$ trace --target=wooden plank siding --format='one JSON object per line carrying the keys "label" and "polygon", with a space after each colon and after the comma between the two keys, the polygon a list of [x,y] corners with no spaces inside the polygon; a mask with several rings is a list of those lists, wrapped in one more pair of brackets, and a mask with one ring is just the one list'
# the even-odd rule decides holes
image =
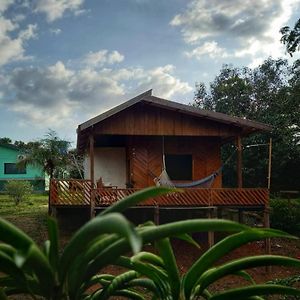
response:
{"label": "wooden plank siding", "polygon": [[203,118],[201,119],[194,116],[188,116],[180,112],[172,111],[162,108],[140,104],[124,110],[102,121],[94,126],[94,132],[99,135],[103,134],[118,135],[138,135],[191,136],[208,136],[223,137],[223,138],[235,136],[241,132],[240,128],[216,122]]}
{"label": "wooden plank siding", "polygon": [[[128,146],[128,151],[130,166],[130,179],[131,185],[135,188],[143,188],[154,185],[154,178],[159,176],[162,170],[163,143],[165,154],[187,154],[192,155],[192,180],[198,180],[207,176],[219,169],[222,164],[220,154],[220,140],[216,138],[190,137],[183,137],[179,138],[171,137],[166,137],[163,139],[160,137],[132,137]],[[212,187],[217,188],[222,187],[222,178],[221,174],[215,180]]]}

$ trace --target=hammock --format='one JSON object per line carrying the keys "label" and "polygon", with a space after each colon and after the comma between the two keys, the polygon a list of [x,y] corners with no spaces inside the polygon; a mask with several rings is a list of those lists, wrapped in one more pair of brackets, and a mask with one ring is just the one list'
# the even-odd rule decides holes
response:
{"label": "hammock", "polygon": [[219,175],[223,168],[225,164],[227,164],[231,158],[233,156],[234,152],[230,155],[221,167],[210,175],[204,178],[194,181],[186,183],[173,183],[169,176],[166,169],[165,157],[164,148],[164,137],[163,140],[163,168],[161,173],[158,177],[154,178],[154,183],[155,181],[156,186],[162,186],[176,188],[193,188],[197,187],[208,188],[212,185],[216,177]]}
{"label": "hammock", "polygon": [[184,183],[175,183],[171,181],[165,168],[164,167],[160,175],[154,179],[156,186],[161,186],[177,188],[193,188],[197,187],[208,188],[212,185],[215,179],[219,174],[221,170],[221,168],[212,174],[204,178],[192,182]]}

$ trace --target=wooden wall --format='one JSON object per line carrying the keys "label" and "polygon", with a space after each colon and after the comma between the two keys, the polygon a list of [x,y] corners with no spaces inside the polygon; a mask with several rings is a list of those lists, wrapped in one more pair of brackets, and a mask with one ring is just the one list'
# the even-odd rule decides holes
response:
{"label": "wooden wall", "polygon": [[236,127],[216,122],[210,120],[189,115],[174,111],[168,110],[162,108],[154,107],[140,103],[140,104],[129,108],[95,125],[94,130],[95,134],[100,135],[104,134],[117,135],[139,135],[190,136],[201,136],[230,137],[235,136],[239,133],[239,129]]}
{"label": "wooden wall", "polygon": [[[162,137],[140,137],[136,136],[131,138],[128,144],[128,177],[134,188],[143,188],[154,185],[153,179],[158,176],[159,176],[162,170]],[[220,139],[216,138],[190,137],[164,137],[164,142],[165,154],[191,154],[193,158],[193,180],[197,180],[205,177],[211,174],[221,166],[220,147]],[[222,177],[218,175],[212,187],[222,187]]]}

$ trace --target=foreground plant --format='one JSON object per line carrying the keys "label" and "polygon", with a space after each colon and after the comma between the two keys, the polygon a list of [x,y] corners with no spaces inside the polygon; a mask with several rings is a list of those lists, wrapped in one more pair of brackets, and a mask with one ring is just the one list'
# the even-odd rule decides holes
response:
{"label": "foreground plant", "polygon": [[[269,229],[252,229],[246,226],[230,221],[213,219],[187,220],[157,226],[150,222],[134,228],[120,213],[125,209],[151,197],[170,192],[168,188],[150,188],[130,196],[107,209],[103,213],[86,224],[75,234],[63,251],[59,253],[57,224],[53,219],[49,219],[48,224],[49,240],[45,242],[44,246],[41,250],[31,238],[5,220],[0,219],[0,283],[1,290],[0,299],[5,299],[9,295],[28,294],[33,298],[58,299],[107,299],[113,296],[122,296],[129,299],[149,299],[149,295],[154,299],[244,299],[263,299],[259,296],[273,294],[300,295],[300,291],[294,288],[273,284],[257,285],[248,273],[243,270],[254,267],[269,265],[278,265],[300,267],[300,260],[279,256],[265,255],[243,258],[215,267],[215,263],[222,257],[231,251],[249,242],[272,237],[292,237],[280,231]],[[206,232],[209,231],[223,231],[232,233],[203,254],[183,276],[180,275],[171,244],[170,238],[175,237],[183,239],[190,243],[196,244],[189,234],[196,232]],[[229,274],[241,276],[249,281],[249,286],[224,291],[212,294],[209,290],[211,284]],[[118,265],[127,269],[118,275],[105,274],[102,270],[109,265]],[[157,250],[157,254],[141,251],[142,244],[154,244]]]}

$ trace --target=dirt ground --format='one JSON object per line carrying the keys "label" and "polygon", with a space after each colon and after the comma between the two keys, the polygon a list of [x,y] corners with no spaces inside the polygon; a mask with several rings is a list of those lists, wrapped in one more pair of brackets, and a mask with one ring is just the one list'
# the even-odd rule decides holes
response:
{"label": "dirt ground", "polygon": [[[205,236],[196,237],[196,238],[202,248],[200,249],[181,240],[174,240],[172,244],[178,264],[181,273],[185,273],[188,268],[192,265],[207,248]],[[41,218],[26,216],[6,217],[6,218],[33,237],[40,246],[47,238],[45,219]],[[249,270],[250,275],[252,275],[256,282],[261,283],[277,278],[283,278],[300,274],[299,269],[292,268],[274,267],[268,272],[265,267],[261,268],[256,268]],[[271,249],[273,254],[283,255],[296,258],[300,258],[300,240],[284,239],[271,239]],[[264,241],[258,241],[246,245],[226,255],[219,263],[222,263],[236,258],[254,255],[263,254],[265,250]],[[244,280],[236,276],[229,276],[224,279],[218,281],[212,286],[212,290],[221,290],[240,285],[247,284]],[[60,232],[62,246],[67,243],[74,231],[70,230]],[[102,271],[114,274],[118,273],[120,270],[116,267],[109,267]],[[12,299],[27,299],[18,297]],[[271,299],[280,299],[274,297],[270,298]],[[151,248],[147,248],[147,250],[154,250]],[[113,298],[117,300],[122,298]]]}

